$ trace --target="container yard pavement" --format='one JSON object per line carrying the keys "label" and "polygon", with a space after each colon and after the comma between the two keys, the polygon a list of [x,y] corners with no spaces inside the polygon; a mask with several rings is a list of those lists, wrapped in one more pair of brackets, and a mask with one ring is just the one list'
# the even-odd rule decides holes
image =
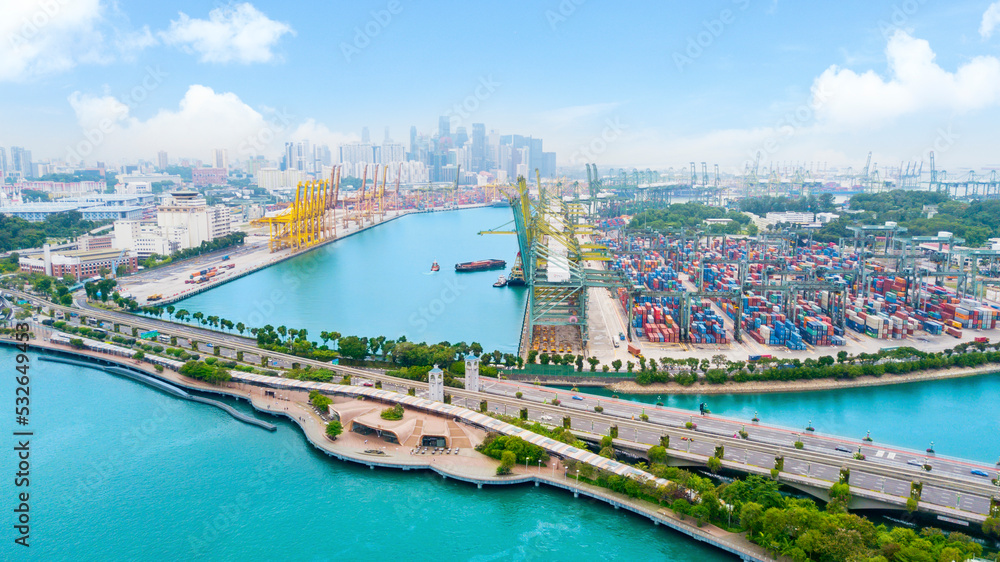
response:
{"label": "container yard pavement", "polygon": [[[691,357],[701,359],[709,359],[720,354],[732,361],[746,361],[750,355],[770,354],[778,358],[816,358],[827,355],[834,356],[841,350],[853,356],[862,353],[875,353],[887,347],[908,346],[927,352],[936,352],[951,348],[960,343],[971,342],[977,337],[987,337],[994,341],[1000,338],[1000,330],[963,330],[961,339],[946,335],[932,336],[919,332],[912,337],[903,340],[875,339],[850,330],[845,331],[845,346],[808,346],[806,350],[800,351],[791,350],[784,346],[775,346],[760,344],[745,335],[742,343],[715,344],[651,343],[642,338],[633,338],[632,342],[619,340],[619,333],[627,333],[625,315],[619,302],[606,288],[591,288],[588,300],[588,315],[590,326],[589,356],[593,356],[609,366],[614,359],[637,362],[637,358],[628,354],[627,347],[630,344],[639,348],[644,357],[658,359],[666,357],[677,359]],[[732,326],[730,317],[718,312],[726,322],[726,331],[731,333]],[[595,262],[588,267],[599,267]],[[614,341],[618,341],[618,347],[614,347]]]}

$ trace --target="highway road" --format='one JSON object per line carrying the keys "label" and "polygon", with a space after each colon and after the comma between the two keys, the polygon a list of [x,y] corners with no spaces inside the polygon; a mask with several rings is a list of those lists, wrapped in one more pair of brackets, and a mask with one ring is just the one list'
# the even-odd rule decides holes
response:
{"label": "highway road", "polygon": [[[850,468],[850,486],[905,498],[909,496],[911,481],[923,482],[922,503],[958,509],[980,519],[989,512],[990,497],[1000,496],[1000,490],[989,479],[998,477],[997,466],[967,460],[950,458],[843,437],[813,434],[809,432],[675,409],[634,403],[503,380],[483,379],[482,393],[449,388],[453,403],[478,411],[481,400],[487,400],[489,412],[517,416],[521,408],[526,408],[530,420],[561,426],[564,415],[570,417],[571,428],[577,432],[607,435],[611,426],[619,427],[619,446],[629,446],[624,441],[632,441],[638,450],[659,443],[662,435],[670,436],[670,449],[711,456],[717,444],[725,446],[724,460],[750,467],[773,468],[776,456],[784,456],[784,472],[833,483],[838,480],[841,468]],[[258,349],[253,340],[176,323],[96,309],[85,303],[79,303],[87,311],[45,304],[66,314],[70,311],[145,331],[156,329],[161,333],[178,336],[178,346],[189,348],[192,340],[198,342],[200,353],[212,353],[206,346],[221,346],[220,356],[234,358],[237,350],[244,352],[244,361],[260,363],[261,355],[269,357],[275,367],[289,368],[293,362],[332,369],[335,373],[383,383],[383,388],[404,392],[413,387],[418,396],[427,394],[427,383],[392,378],[379,371],[334,365]],[[737,433],[744,426],[749,435],[747,440],[740,439]],[[689,420],[697,424],[696,430],[688,430],[684,426]],[[983,470],[989,477],[973,476],[972,470]],[[853,458],[860,449],[866,460]],[[34,297],[13,291],[16,295],[38,301]],[[794,441],[802,441],[802,450],[793,446]],[[925,462],[933,467],[929,472],[922,469]],[[554,398],[559,398],[559,406],[548,403]],[[649,416],[647,422],[640,419],[642,414]],[[598,405],[604,409],[599,413],[594,410]]]}

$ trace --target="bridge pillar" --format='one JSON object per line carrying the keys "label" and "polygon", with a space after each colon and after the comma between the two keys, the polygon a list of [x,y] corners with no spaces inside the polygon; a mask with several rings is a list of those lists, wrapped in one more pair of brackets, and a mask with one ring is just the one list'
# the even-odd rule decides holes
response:
{"label": "bridge pillar", "polygon": [[477,488],[480,489],[482,489],[482,485],[483,486],[481,482],[478,482],[477,484]]}

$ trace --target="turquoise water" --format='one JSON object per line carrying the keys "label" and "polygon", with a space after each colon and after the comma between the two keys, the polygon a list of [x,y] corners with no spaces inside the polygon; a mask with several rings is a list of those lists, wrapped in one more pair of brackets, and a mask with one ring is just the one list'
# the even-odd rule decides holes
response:
{"label": "turquoise water", "polygon": [[[550,488],[525,486],[479,489],[425,472],[375,471],[334,460],[314,450],[294,425],[280,420],[274,434],[240,423],[215,408],[174,399],[132,381],[100,371],[35,361],[32,381],[31,506],[31,549],[14,546],[9,510],[5,510],[0,560],[62,561],[121,560],[436,560],[618,560],[725,561],[733,558],[623,511]],[[8,431],[3,448],[4,498],[12,496],[13,443]],[[13,377],[0,377],[4,403],[13,403]],[[12,365],[13,352],[0,348],[0,365]]]}
{"label": "turquoise water", "polygon": [[[518,251],[515,235],[477,235],[480,231],[503,226],[513,218],[510,208],[482,208],[452,212],[429,213],[406,216],[339,241],[176,303],[177,307],[259,327],[267,324],[309,329],[310,339],[318,342],[320,331],[337,331],[344,335],[406,337],[411,341],[478,341],[488,351],[516,352],[523,319],[526,289],[491,287],[503,270],[456,274],[455,263],[494,258],[507,260],[508,271]],[[442,269],[433,275],[429,269],[436,260]]]}
{"label": "turquoise water", "polygon": [[[983,376],[883,386],[808,392],[735,395],[618,395],[620,399],[654,404],[661,401],[665,406],[697,411],[700,402],[706,402],[713,414],[750,421],[756,411],[762,422],[804,429],[811,422],[818,432],[860,438],[870,430],[875,442],[924,450],[933,442],[936,453],[994,463],[1000,456],[1000,373]],[[611,392],[595,388],[586,388],[588,393],[610,396]]]}

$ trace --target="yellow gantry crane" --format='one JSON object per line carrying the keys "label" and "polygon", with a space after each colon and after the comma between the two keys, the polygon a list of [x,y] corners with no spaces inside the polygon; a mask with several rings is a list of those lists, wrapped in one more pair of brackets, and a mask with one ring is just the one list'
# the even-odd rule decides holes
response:
{"label": "yellow gantry crane", "polygon": [[269,248],[273,252],[285,249],[299,250],[316,244],[334,235],[332,213],[335,202],[334,192],[329,181],[312,181],[298,183],[295,198],[290,206],[275,216],[256,219],[250,223],[256,226],[267,225],[269,232]]}

